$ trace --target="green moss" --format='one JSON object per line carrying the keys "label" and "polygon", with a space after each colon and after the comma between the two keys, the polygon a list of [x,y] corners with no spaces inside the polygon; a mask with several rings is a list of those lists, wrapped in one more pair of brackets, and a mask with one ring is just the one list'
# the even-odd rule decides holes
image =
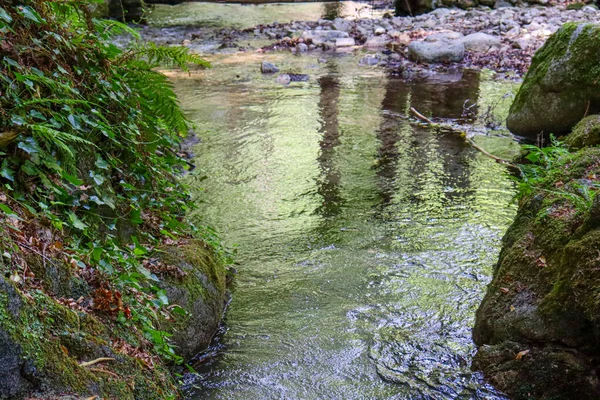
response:
{"label": "green moss", "polygon": [[[120,354],[109,346],[119,337],[114,331],[106,329],[106,325],[91,315],[75,312],[65,307],[41,291],[30,292],[31,298],[20,297],[23,305],[16,319],[8,310],[8,297],[5,293],[0,294],[0,328],[8,333],[15,343],[21,347],[23,359],[31,360],[41,375],[42,381],[49,383],[53,391],[85,395],[99,395],[105,398],[132,399],[157,399],[174,398],[177,392],[170,373],[165,367],[159,364],[152,370],[143,365],[136,358]],[[110,372],[104,373],[78,365],[82,362],[99,357],[114,357],[115,361],[95,366]]]}
{"label": "green moss", "polygon": [[600,144],[600,115],[592,115],[588,116],[578,123],[571,133],[566,137],[565,142],[566,146],[571,150],[578,150],[585,147],[596,146]]}

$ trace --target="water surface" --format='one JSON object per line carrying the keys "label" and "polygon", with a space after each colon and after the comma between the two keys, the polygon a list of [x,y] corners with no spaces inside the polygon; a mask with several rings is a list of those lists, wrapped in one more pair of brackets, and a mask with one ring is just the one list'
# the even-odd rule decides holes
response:
{"label": "water surface", "polygon": [[[515,214],[514,189],[502,166],[473,150],[457,134],[442,134],[406,121],[411,105],[432,118],[460,118],[466,99],[490,105],[512,86],[490,80],[489,74],[457,72],[409,82],[387,77],[382,70],[357,67],[358,57],[352,55],[330,56],[325,64],[310,56],[269,55],[285,71],[310,73],[310,80],[285,86],[258,72],[260,55],[216,55],[212,71],[173,76],[184,107],[196,125],[202,142],[195,147],[197,170],[188,178],[200,207],[191,219],[215,226],[229,245],[237,245],[238,274],[232,300],[225,318],[226,333],[213,345],[209,362],[197,365],[202,374],[188,394],[190,399],[491,399],[504,398],[469,369],[474,348],[470,335],[476,309],[482,298],[499,251],[500,239]],[[492,135],[476,138],[479,144],[505,157],[516,148],[511,138]]]}

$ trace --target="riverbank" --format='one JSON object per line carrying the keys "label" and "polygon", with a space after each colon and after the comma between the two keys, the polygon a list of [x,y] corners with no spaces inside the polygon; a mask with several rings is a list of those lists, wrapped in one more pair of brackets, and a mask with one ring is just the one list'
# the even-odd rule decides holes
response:
{"label": "riverbank", "polygon": [[189,126],[166,77],[154,70],[165,63],[186,70],[189,65],[208,67],[208,63],[180,48],[163,48],[143,43],[125,52],[109,42],[116,33],[130,30],[126,25],[92,18],[81,4],[25,0],[0,5],[0,46],[3,52],[0,70],[0,270],[0,398],[55,399],[90,398],[125,399],[174,399],[181,395],[175,370],[209,344],[219,325],[225,305],[228,255],[211,229],[186,223],[184,217],[191,208],[188,189],[179,178],[192,167],[179,151]]}
{"label": "riverbank", "polygon": [[[190,26],[145,27],[140,31],[145,39],[164,44],[179,44],[201,54],[224,52],[257,52],[290,51],[301,56],[318,56],[324,52],[362,52],[374,59],[368,62],[368,66],[379,66],[399,75],[410,77],[416,73],[460,67],[487,68],[513,76],[521,76],[527,69],[535,52],[563,23],[573,21],[594,22],[600,14],[595,6],[585,6],[574,10],[570,5],[544,6],[502,7],[497,9],[480,7],[467,10],[440,8],[428,14],[412,17],[391,17],[393,10],[382,10],[379,17],[367,17],[357,9],[339,13],[346,18],[324,19],[259,25],[247,28],[193,26],[194,20],[189,20]],[[452,50],[438,61],[428,62],[411,53],[411,43],[424,40],[430,44],[437,41],[440,48]],[[460,37],[475,34],[468,43]],[[456,33],[453,38],[448,32]]]}

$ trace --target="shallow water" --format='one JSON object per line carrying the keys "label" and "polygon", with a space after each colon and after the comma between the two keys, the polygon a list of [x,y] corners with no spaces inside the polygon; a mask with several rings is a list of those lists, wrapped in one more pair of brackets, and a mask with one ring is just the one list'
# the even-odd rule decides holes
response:
{"label": "shallow water", "polygon": [[326,2],[254,4],[216,3],[188,2],[175,5],[169,5],[159,4],[152,6],[149,18],[149,23],[155,26],[172,26],[187,25],[207,27],[232,27],[237,29],[250,28],[260,24],[285,23],[293,21],[315,21],[321,18],[332,19],[338,17],[353,19],[360,18],[374,18],[381,17],[389,9],[375,9],[372,2],[343,1],[345,2]]}
{"label": "shallow water", "polygon": [[[278,53],[267,56],[285,71],[308,73],[311,80],[284,86],[258,72],[261,55],[215,55],[213,69],[186,75],[172,75],[184,107],[196,126],[202,142],[195,147],[197,170],[185,179],[193,186],[199,207],[192,220],[213,225],[229,245],[237,244],[238,273],[232,300],[225,318],[225,331],[197,366],[201,374],[187,394],[190,399],[487,399],[504,398],[469,369],[474,348],[470,335],[476,309],[482,298],[500,248],[500,239],[515,214],[514,188],[503,167],[473,150],[458,135],[437,133],[406,121],[410,106],[434,118],[459,118],[467,98],[483,105],[495,103],[513,85],[492,81],[489,74],[458,72],[410,82],[387,77],[382,70],[357,67],[358,58],[352,54],[332,56],[323,64],[311,56],[296,57]],[[476,137],[477,143],[506,157],[517,147],[511,138],[492,135]],[[507,103],[501,101],[496,109],[502,112]]]}

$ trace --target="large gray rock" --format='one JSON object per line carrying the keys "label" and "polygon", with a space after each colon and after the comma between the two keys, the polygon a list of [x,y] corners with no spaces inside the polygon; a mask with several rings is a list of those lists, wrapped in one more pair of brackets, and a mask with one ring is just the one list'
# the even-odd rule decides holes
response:
{"label": "large gray rock", "polygon": [[176,346],[178,354],[188,360],[207,347],[210,343],[219,326],[226,302],[226,271],[218,257],[211,248],[199,241],[194,241],[184,246],[168,248],[160,257],[161,262],[176,269],[163,275],[160,284],[165,291],[170,304],[178,304],[187,313],[179,318],[165,327],[174,335],[170,338]]}
{"label": "large gray rock", "polygon": [[600,81],[599,77],[600,55],[600,25],[567,23],[549,39],[533,58],[531,66],[517,95],[510,109],[506,126],[515,134],[534,139],[541,133],[566,134],[587,114],[594,114],[600,112]]}
{"label": "large gray rock", "polygon": [[500,46],[501,42],[500,38],[496,36],[489,35],[482,32],[478,32],[466,36],[462,38],[462,42],[465,46],[465,50],[479,52],[483,52],[487,51],[492,48]]}
{"label": "large gray rock", "polygon": [[412,41],[408,47],[408,54],[409,58],[415,61],[429,63],[441,63],[460,62],[464,57],[465,47],[461,40],[463,36],[459,33],[453,32],[445,32],[429,36],[424,40]]}
{"label": "large gray rock", "polygon": [[472,367],[483,372],[489,382],[515,400],[600,399],[600,381],[597,369],[597,355],[600,350],[599,286],[598,251],[600,247],[600,195],[583,206],[582,185],[593,185],[589,177],[600,175],[600,148],[588,147],[558,161],[550,175],[520,200],[519,210],[512,225],[505,234],[498,262],[494,268],[493,279],[477,312],[473,335],[478,351],[473,361]]}

